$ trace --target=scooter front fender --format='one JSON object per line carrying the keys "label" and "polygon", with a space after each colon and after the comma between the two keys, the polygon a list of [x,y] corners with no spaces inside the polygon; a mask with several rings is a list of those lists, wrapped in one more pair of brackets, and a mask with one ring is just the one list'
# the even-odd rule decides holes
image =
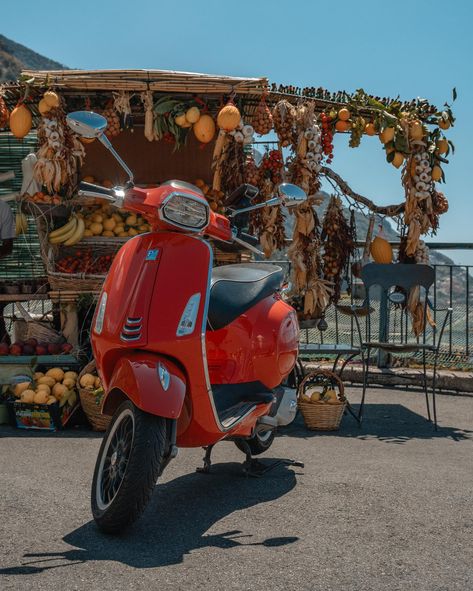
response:
{"label": "scooter front fender", "polygon": [[126,397],[132,401],[137,407],[148,413],[166,418],[177,419],[181,412],[186,392],[186,377],[179,367],[167,357],[152,353],[136,351],[120,359],[115,366],[108,391],[103,403],[102,414],[113,414],[116,406],[116,399]]}

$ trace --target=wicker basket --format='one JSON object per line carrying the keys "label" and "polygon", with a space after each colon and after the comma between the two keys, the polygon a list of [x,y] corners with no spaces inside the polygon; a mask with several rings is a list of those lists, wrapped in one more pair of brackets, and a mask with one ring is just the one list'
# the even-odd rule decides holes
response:
{"label": "wicker basket", "polygon": [[68,247],[50,244],[47,237],[48,231],[48,226],[45,218],[40,216],[36,218],[36,222],[38,231],[41,255],[47,272],[48,280],[52,290],[70,290],[88,292],[99,292],[107,274],[78,273],[70,273],[60,272],[56,270],[56,262],[64,256],[73,255],[79,250],[85,248],[93,251],[94,255],[98,257],[102,255],[115,255],[124,243],[123,239],[104,238],[84,239],[77,245],[73,247]]}
{"label": "wicker basket", "polygon": [[84,367],[80,373],[78,380],[80,401],[85,414],[94,431],[106,431],[111,421],[111,417],[106,415],[101,414],[101,399],[97,398],[94,392],[80,387],[80,378],[86,373],[91,373],[96,372],[96,367],[95,360],[93,360]]}
{"label": "wicker basket", "polygon": [[59,332],[50,327],[47,322],[34,320],[20,302],[16,302],[15,305],[26,324],[26,328],[24,336],[25,339],[35,338],[39,342],[46,342],[52,344],[60,344],[65,342],[64,336]]}
{"label": "wicker basket", "polygon": [[[336,374],[328,370],[319,369],[307,375],[300,384],[298,392],[298,406],[303,416],[306,427],[310,430],[318,430],[331,431],[339,428],[347,403],[345,398],[343,382]],[[336,390],[338,401],[333,403],[323,402],[310,402],[303,399],[304,395],[310,388],[315,386],[318,389],[323,388],[323,391],[330,389]]]}

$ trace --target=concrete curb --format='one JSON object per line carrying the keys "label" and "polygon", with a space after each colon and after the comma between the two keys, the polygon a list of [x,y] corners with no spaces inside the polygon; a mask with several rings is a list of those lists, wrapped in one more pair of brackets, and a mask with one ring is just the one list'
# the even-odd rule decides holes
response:
{"label": "concrete curb", "polygon": [[[423,388],[423,372],[421,369],[407,368],[399,368],[379,369],[374,367],[370,369],[368,380],[369,386],[378,385],[394,387],[399,386],[409,387],[410,386]],[[439,370],[437,373],[437,390],[453,392],[460,394],[473,396],[473,372],[462,372],[446,370]],[[363,379],[362,367],[359,365],[348,365],[344,370],[342,379],[346,382],[361,384]],[[327,368],[331,368],[332,364],[319,364],[312,362],[304,363],[306,370],[313,370],[319,367]],[[432,386],[432,378],[433,374],[432,370],[427,370],[427,380],[429,388]]]}

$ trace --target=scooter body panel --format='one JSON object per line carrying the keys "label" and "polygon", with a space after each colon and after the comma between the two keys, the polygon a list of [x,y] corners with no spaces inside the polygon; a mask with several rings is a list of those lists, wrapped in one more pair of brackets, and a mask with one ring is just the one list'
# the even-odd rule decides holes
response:
{"label": "scooter body panel", "polygon": [[[95,357],[107,394],[119,385],[114,376],[120,365],[120,359],[153,354],[171,359],[182,370],[187,382],[186,398],[182,406],[184,410],[178,417],[178,445],[194,446],[215,442],[225,437],[226,433],[221,427],[213,403],[206,359],[205,341],[210,277],[212,265],[212,252],[209,244],[200,238],[172,232],[160,232],[138,236],[122,247],[113,264],[105,281],[93,323],[92,342]],[[188,302],[197,295],[199,302],[192,322],[194,327],[185,334],[179,334],[179,326]],[[122,385],[133,388],[138,386],[138,381],[125,372]],[[107,300],[100,327],[100,302],[105,292]],[[149,400],[125,389],[124,394],[132,399]],[[159,396],[161,390],[157,387],[151,396]],[[157,407],[153,402],[148,410]],[[125,340],[131,336],[134,340]]]}
{"label": "scooter body panel", "polygon": [[[164,231],[140,235],[127,242],[116,256],[105,282],[93,322],[92,343],[95,357],[107,394],[120,390],[146,412],[178,419],[177,444],[183,447],[210,445],[228,436],[250,436],[258,417],[266,415],[271,405],[259,404],[233,428],[225,430],[220,423],[212,395],[211,383],[240,383],[259,380],[269,389],[277,386],[293,367],[297,354],[297,321],[293,309],[275,296],[267,297],[223,329],[206,333],[208,304],[212,263],[212,252],[209,244],[199,237],[176,232]],[[162,392],[157,369],[160,360],[171,360],[173,375],[187,383],[184,400],[180,386],[174,402],[170,404],[168,392]],[[184,313],[193,299],[198,301],[190,318],[183,323]],[[102,294],[106,294],[106,305],[101,309]]]}
{"label": "scooter body panel", "polygon": [[118,361],[111,378],[109,389],[109,396],[104,398],[102,411],[106,413],[108,403],[114,392],[124,393],[138,408],[151,414],[167,418],[174,419],[180,416],[182,407],[186,393],[186,377],[182,370],[174,363],[166,357],[141,351],[137,351],[129,354]]}
{"label": "scooter body panel", "polygon": [[273,388],[279,385],[291,371],[297,359],[299,335],[297,319],[294,309],[284,302],[275,294],[264,299],[226,326],[216,331],[208,331],[206,337],[209,372],[212,384],[239,383],[258,381],[262,383],[268,388]]}

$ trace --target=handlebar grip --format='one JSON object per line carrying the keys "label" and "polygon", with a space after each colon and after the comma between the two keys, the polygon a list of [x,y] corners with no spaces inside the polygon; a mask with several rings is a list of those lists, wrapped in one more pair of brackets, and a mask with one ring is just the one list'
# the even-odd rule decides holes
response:
{"label": "handlebar grip", "polygon": [[115,195],[113,189],[111,189],[90,183],[82,181],[79,184],[79,190],[86,192],[89,192],[98,194],[102,194],[109,197],[114,197]]}
{"label": "handlebar grip", "polygon": [[244,232],[240,232],[238,235],[239,238],[244,241],[253,246],[255,246],[259,244],[259,240],[257,237]]}

